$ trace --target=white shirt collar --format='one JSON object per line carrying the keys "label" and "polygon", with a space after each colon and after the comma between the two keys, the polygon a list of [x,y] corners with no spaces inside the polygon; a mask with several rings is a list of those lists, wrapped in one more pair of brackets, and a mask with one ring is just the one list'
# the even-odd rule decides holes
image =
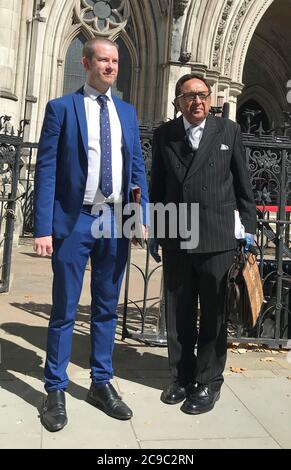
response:
{"label": "white shirt collar", "polygon": [[[84,95],[92,99],[92,100],[96,100],[99,95],[104,94],[104,93],[99,92],[98,90],[92,87],[86,82],[84,86]],[[110,101],[111,99],[111,88],[109,88],[105,94],[107,96]]]}
{"label": "white shirt collar", "polygon": [[[184,127],[186,132],[187,132],[189,128],[193,128],[193,124],[190,124],[184,116],[183,117]],[[199,129],[204,130],[206,122],[206,117],[201,123],[196,126],[194,126],[197,130]]]}

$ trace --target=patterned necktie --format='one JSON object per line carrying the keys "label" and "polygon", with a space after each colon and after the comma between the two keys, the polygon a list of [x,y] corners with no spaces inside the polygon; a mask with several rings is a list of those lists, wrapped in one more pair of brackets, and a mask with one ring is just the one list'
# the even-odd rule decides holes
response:
{"label": "patterned necktie", "polygon": [[112,167],[111,144],[111,133],[110,126],[109,113],[107,103],[108,96],[104,95],[99,95],[97,100],[100,105],[100,135],[101,157],[101,191],[103,195],[107,198],[111,195],[113,191],[112,178]]}

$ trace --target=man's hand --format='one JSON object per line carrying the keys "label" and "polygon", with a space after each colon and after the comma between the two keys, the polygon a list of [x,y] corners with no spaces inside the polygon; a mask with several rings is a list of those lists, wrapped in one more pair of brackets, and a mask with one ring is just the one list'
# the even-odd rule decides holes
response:
{"label": "man's hand", "polygon": [[149,249],[150,253],[153,258],[157,263],[161,262],[161,257],[158,253],[159,247],[159,243],[157,238],[150,238],[149,241]]}
{"label": "man's hand", "polygon": [[244,251],[245,253],[249,252],[251,248],[254,244],[254,236],[253,234],[245,233],[245,239],[244,237],[245,242]]}
{"label": "man's hand", "polygon": [[39,237],[34,239],[34,243],[33,248],[37,255],[44,257],[53,253],[52,240],[52,236],[47,236],[43,237]]}

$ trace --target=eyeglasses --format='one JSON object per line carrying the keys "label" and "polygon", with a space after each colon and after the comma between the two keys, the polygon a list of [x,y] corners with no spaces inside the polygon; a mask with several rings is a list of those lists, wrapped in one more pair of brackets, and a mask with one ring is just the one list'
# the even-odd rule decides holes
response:
{"label": "eyeglasses", "polygon": [[193,92],[186,92],[188,93],[184,93],[177,96],[176,99],[181,98],[185,101],[189,103],[189,102],[194,101],[197,97],[202,101],[206,101],[206,100],[211,94],[211,92],[206,93],[200,92],[197,93]]}

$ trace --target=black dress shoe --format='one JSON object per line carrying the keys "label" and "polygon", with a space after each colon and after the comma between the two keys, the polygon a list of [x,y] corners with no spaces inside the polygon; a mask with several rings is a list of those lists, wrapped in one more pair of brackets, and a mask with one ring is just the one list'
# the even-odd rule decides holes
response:
{"label": "black dress shoe", "polygon": [[190,386],[191,385],[184,385],[179,382],[180,381],[176,381],[172,383],[162,392],[162,393],[160,398],[163,403],[170,404],[175,404],[179,403],[185,399]]}
{"label": "black dress shoe", "polygon": [[181,409],[184,413],[191,414],[201,414],[209,411],[214,408],[215,403],[219,399],[220,395],[220,390],[215,391],[211,390],[207,385],[199,384],[191,393],[182,405]]}
{"label": "black dress shoe", "polygon": [[114,418],[122,420],[127,420],[131,418],[133,414],[129,407],[123,402],[118,394],[114,388],[112,384],[109,383],[97,388],[92,384],[88,393],[87,398],[87,402],[91,404],[104,412],[108,415]]}
{"label": "black dress shoe", "polygon": [[65,394],[63,390],[55,390],[57,391],[48,392],[48,394],[40,414],[41,422],[46,429],[51,432],[55,432],[61,430],[68,422],[65,405]]}

